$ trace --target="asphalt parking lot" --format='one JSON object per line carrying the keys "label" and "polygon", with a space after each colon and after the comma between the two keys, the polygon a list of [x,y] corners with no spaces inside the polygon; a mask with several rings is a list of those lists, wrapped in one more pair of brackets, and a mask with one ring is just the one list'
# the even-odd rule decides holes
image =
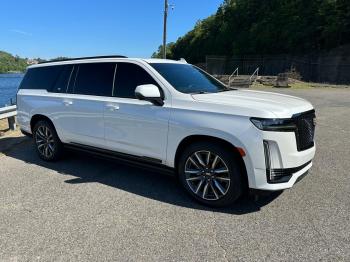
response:
{"label": "asphalt parking lot", "polygon": [[[291,90],[282,89],[277,91],[306,98],[313,103],[317,111],[318,123],[316,136],[317,152],[311,172],[291,190],[266,196],[256,201],[246,197],[233,206],[225,209],[210,209],[197,204],[182,191],[173,178],[79,153],[69,153],[64,161],[53,163],[45,163],[36,156],[30,140],[26,138],[4,137],[0,139],[0,221],[0,261],[168,261],[301,261],[350,261],[350,89],[313,89]],[[17,145],[7,150],[1,147],[5,140],[18,140]]]}

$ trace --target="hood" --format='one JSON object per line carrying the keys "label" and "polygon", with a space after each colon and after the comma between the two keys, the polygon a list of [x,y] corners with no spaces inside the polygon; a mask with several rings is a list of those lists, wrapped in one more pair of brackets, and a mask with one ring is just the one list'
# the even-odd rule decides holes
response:
{"label": "hood", "polygon": [[[282,94],[251,90],[234,90],[225,92],[206,94],[196,94],[192,95],[193,99],[199,102],[221,105],[226,108],[227,106],[232,107],[232,114],[260,117],[288,118],[297,113],[308,111],[313,109],[313,106],[307,101],[300,98]],[[233,111],[237,109],[237,112]]]}

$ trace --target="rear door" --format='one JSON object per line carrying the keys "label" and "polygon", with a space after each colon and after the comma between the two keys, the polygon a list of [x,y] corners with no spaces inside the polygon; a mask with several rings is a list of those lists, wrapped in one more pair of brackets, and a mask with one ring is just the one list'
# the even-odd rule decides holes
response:
{"label": "rear door", "polygon": [[69,77],[72,71],[73,65],[59,65],[49,66],[41,66],[28,69],[28,70],[20,86],[20,89],[17,95],[18,99],[18,121],[21,126],[21,128],[28,132],[31,132],[30,121],[32,116],[38,114],[47,116],[54,124],[58,134],[62,141],[64,142],[67,134],[66,123],[61,116],[65,116],[64,109],[62,103],[62,96],[66,95],[67,86],[69,81]]}
{"label": "rear door", "polygon": [[50,106],[47,111],[50,111],[50,118],[53,122],[55,126],[57,132],[60,138],[63,142],[67,142],[75,133],[74,119],[71,116],[70,108],[65,105],[65,101],[71,97],[71,94],[66,94],[71,76],[74,72],[74,64],[68,65],[63,65],[60,74],[52,88],[48,90],[50,94],[49,93],[48,97],[50,101]]}
{"label": "rear door", "polygon": [[165,160],[166,156],[167,135],[168,131],[168,124],[170,113],[170,105],[167,99],[163,106],[156,106],[149,102],[136,99],[135,94],[135,90],[138,85],[147,84],[154,84],[158,86],[163,94],[163,92],[156,80],[143,68],[139,65],[133,63],[123,62],[117,64],[113,94],[113,98],[106,102],[104,108],[105,129],[106,147],[111,150],[148,158],[158,161]]}
{"label": "rear door", "polygon": [[75,65],[75,72],[71,78],[67,96],[61,99],[65,109],[64,111],[65,117],[66,129],[74,130],[71,135],[70,142],[96,147],[103,148],[105,144],[104,135],[104,124],[103,113],[105,104],[104,102],[104,98],[111,97],[112,93],[113,82],[116,64],[114,63],[83,63]]}

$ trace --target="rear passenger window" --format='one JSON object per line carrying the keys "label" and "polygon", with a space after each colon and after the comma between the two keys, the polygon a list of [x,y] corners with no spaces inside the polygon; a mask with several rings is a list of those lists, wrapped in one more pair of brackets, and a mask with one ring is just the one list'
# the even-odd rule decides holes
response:
{"label": "rear passenger window", "polygon": [[79,64],[78,67],[77,74],[75,82],[74,91],[75,94],[79,94],[101,96],[111,96],[112,94],[113,81],[116,63],[90,63],[88,64]]}
{"label": "rear passenger window", "polygon": [[73,67],[70,77],[67,89],[67,93],[72,94],[74,93],[74,87],[76,79],[76,74],[78,70],[79,65],[73,65]]}
{"label": "rear passenger window", "polygon": [[135,90],[138,85],[149,84],[153,84],[157,86],[159,85],[156,82],[144,69],[139,66],[135,64],[129,63],[117,63],[117,69],[113,96],[124,98],[135,98]]}
{"label": "rear passenger window", "polygon": [[21,83],[20,88],[21,89],[41,89],[45,90],[50,91],[59,76],[60,73],[63,68],[63,66],[48,66],[44,67],[39,67],[28,69],[27,73],[26,73],[24,78]]}
{"label": "rear passenger window", "polygon": [[64,65],[59,76],[56,81],[51,91],[51,92],[60,93],[64,93],[67,91],[67,87],[72,73],[73,65]]}

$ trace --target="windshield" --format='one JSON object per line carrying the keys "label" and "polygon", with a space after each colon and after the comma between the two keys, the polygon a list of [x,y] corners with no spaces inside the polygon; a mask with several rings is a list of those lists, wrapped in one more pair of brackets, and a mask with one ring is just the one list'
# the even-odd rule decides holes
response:
{"label": "windshield", "polygon": [[205,72],[198,68],[192,65],[188,64],[154,63],[149,64],[158,71],[175,89],[183,93],[213,93],[220,92],[228,90],[228,88],[217,80]]}

